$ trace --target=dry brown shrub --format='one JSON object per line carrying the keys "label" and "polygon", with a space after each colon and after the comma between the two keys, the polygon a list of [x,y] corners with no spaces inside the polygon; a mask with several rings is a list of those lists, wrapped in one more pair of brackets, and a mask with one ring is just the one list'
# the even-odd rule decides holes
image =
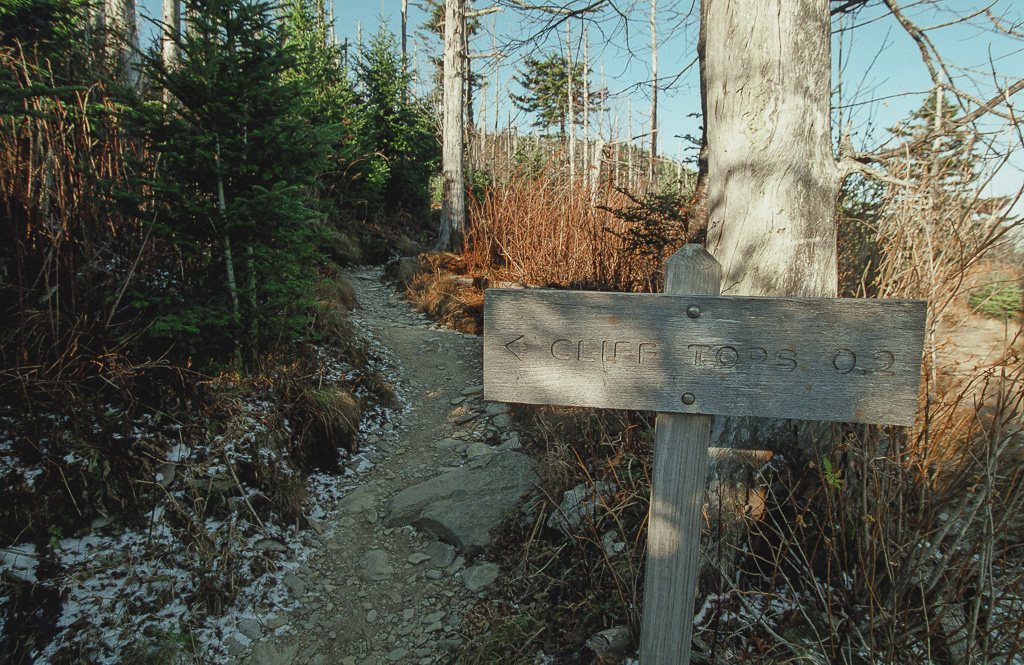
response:
{"label": "dry brown shrub", "polygon": [[359,304],[354,287],[348,279],[344,277],[336,266],[326,265],[321,269],[322,279],[314,285],[312,295],[318,303],[327,305],[336,304],[349,311],[355,309]]}
{"label": "dry brown shrub", "polygon": [[420,255],[418,268],[404,277],[407,296],[415,303],[416,309],[439,323],[464,333],[478,335],[482,333],[483,295],[482,284],[460,274],[465,272],[465,266],[461,257],[445,253]]}
{"label": "dry brown shrub", "polygon": [[593,192],[579,185],[574,186],[553,169],[536,174],[520,174],[485,191],[482,200],[471,199],[464,257],[468,273],[495,282],[510,282],[570,288],[623,291],[654,291],[663,262],[677,247],[652,248],[651,253],[637,253],[624,239],[635,226],[598,207],[621,209],[634,203],[627,195],[610,189]]}

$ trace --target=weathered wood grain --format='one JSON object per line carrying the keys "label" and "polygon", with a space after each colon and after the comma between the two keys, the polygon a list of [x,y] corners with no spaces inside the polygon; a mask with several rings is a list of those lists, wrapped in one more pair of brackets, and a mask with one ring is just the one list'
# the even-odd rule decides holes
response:
{"label": "weathered wood grain", "polygon": [[746,415],[796,419],[907,425],[914,423],[923,348],[925,302],[909,300],[811,299],[603,293],[545,290],[532,291],[488,289],[485,293],[484,324],[484,398],[495,401],[636,409],[695,414]]}
{"label": "weathered wood grain", "polygon": [[[645,665],[688,665],[690,652],[701,533],[701,519],[711,424],[711,416],[660,413],[656,420],[654,454],[649,516],[643,616],[641,630],[641,662]],[[717,294],[720,288],[721,267],[701,245],[685,245],[666,262],[666,291]]]}

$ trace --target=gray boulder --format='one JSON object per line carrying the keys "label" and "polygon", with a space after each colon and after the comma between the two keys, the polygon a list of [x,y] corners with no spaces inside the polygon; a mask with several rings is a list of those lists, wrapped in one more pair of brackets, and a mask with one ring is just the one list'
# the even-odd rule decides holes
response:
{"label": "gray boulder", "polygon": [[594,483],[583,483],[564,493],[562,501],[558,509],[551,514],[547,522],[549,528],[558,529],[570,537],[590,522],[597,519],[596,507],[601,504],[602,499],[606,500],[612,496],[618,489],[615,483],[607,481],[601,481]]}
{"label": "gray boulder", "polygon": [[386,552],[382,550],[372,550],[364,553],[359,562],[360,571],[364,579],[368,581],[380,581],[389,578],[394,571],[393,567],[388,563],[388,557]]}
{"label": "gray boulder", "polygon": [[425,482],[405,489],[389,500],[385,507],[384,526],[391,528],[410,525],[452,544],[465,553],[481,551],[490,545],[489,532],[512,510],[521,504],[523,495],[534,487],[537,480],[530,457],[511,451],[501,451],[483,458],[477,466],[450,471]]}
{"label": "gray boulder", "polygon": [[619,626],[607,629],[594,635],[586,641],[586,646],[592,650],[597,658],[601,662],[622,656],[629,648],[631,644],[631,636],[628,628]]}

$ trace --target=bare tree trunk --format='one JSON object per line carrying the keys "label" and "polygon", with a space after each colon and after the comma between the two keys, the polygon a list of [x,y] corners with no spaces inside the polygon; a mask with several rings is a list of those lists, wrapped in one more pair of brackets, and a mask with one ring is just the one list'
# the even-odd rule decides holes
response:
{"label": "bare tree trunk", "polygon": [[[830,17],[828,0],[749,0],[740,7],[725,0],[702,0],[702,63],[707,161],[708,249],[723,266],[722,294],[735,295],[826,297],[837,296],[836,203],[842,179],[830,144]],[[756,418],[715,418],[712,435],[708,515],[718,551],[731,551],[741,531],[741,515],[757,516],[764,505],[765,490],[756,487],[756,471],[772,454],[752,449],[784,449],[789,460],[801,460],[809,454],[812,436],[805,423]],[[730,574],[732,564],[720,559],[725,574]],[[701,199],[700,180],[695,200]]]}
{"label": "bare tree trunk", "polygon": [[437,248],[444,251],[461,249],[464,234],[466,205],[464,190],[463,154],[464,129],[463,120],[464,86],[462,57],[463,59],[465,0],[446,0],[445,11],[445,32],[443,66],[442,186],[442,213]]}
{"label": "bare tree trunk", "polygon": [[627,127],[626,144],[627,156],[627,176],[626,181],[628,190],[634,190],[634,177],[632,141],[633,137],[632,122],[632,101],[630,97],[627,101]]}
{"label": "bare tree trunk", "polygon": [[618,156],[619,147],[617,139],[618,131],[618,110],[616,109],[609,119],[610,126],[609,129],[609,150],[607,182],[606,191],[611,191],[617,183],[618,173],[618,165],[619,161]]}
{"label": "bare tree trunk", "polygon": [[134,89],[138,89],[141,82],[139,67],[141,62],[136,17],[135,0],[104,0],[104,17],[106,28],[115,41],[108,45],[108,56],[118,63],[118,70],[120,75],[127,84]]}
{"label": "bare tree trunk", "polygon": [[[229,230],[222,227],[219,231],[223,245],[228,292],[232,303],[232,311],[237,321],[241,322],[240,306],[238,294],[234,260]],[[222,174],[218,172],[217,181],[218,209],[220,214],[222,224],[226,218],[226,199]],[[216,144],[215,161],[218,171],[220,170],[220,144],[218,139]],[[241,362],[240,344],[236,336],[235,343],[235,351],[236,359]]]}
{"label": "bare tree trunk", "polygon": [[408,0],[401,0],[401,54],[403,66],[407,63],[407,36]]}
{"label": "bare tree trunk", "polygon": [[655,187],[658,131],[657,115],[658,95],[658,58],[656,24],[656,12],[657,4],[656,0],[651,0],[650,25],[652,52],[652,90],[650,120],[650,158],[648,174],[649,186]]}
{"label": "bare tree trunk", "polygon": [[471,64],[471,60],[469,56],[468,32],[465,23],[466,19],[465,14],[465,4],[464,3],[462,36],[462,61],[464,69],[463,77],[465,88],[465,92],[464,113],[465,117],[464,126],[471,136],[475,130],[475,118],[473,92],[471,79],[472,75]]}
{"label": "bare tree trunk", "polygon": [[179,47],[178,43],[180,32],[180,0],[162,0],[162,18],[163,26],[162,47],[163,63],[165,68],[170,69],[175,66],[179,58]]}
{"label": "bare tree trunk", "polygon": [[585,28],[584,35],[584,52],[583,69],[584,73],[583,86],[583,116],[584,138],[583,161],[583,168],[585,176],[585,186],[592,190],[595,188],[596,181],[592,169],[590,137],[589,132],[589,109],[590,101],[589,78],[589,33]]}
{"label": "bare tree trunk", "polygon": [[[499,102],[498,100],[500,88],[500,67],[501,59],[495,61],[493,82],[494,88],[494,118],[493,133],[491,147],[491,172],[492,181],[496,182],[498,178],[498,157],[499,117]],[[492,16],[492,52],[498,53],[496,34],[496,16]]]}
{"label": "bare tree trunk", "polygon": [[725,0],[705,0],[707,111],[709,190],[708,248],[723,267],[723,293],[740,295],[834,297],[837,291],[836,202],[842,180],[830,146],[830,20],[828,0],[749,0],[741,10]]}
{"label": "bare tree trunk", "polygon": [[705,18],[707,2],[701,2],[701,17],[697,50],[699,63],[702,113],[702,134],[698,157],[697,177],[687,212],[688,227],[687,232],[687,241],[705,243],[708,224],[708,166],[707,101],[708,95],[707,91],[706,24]]}
{"label": "bare tree trunk", "polygon": [[[176,67],[180,57],[180,49],[179,45],[181,21],[180,6],[180,0],[162,0],[162,54],[163,66],[168,72]],[[170,104],[172,96],[169,90],[163,89],[163,96],[164,102]]]}
{"label": "bare tree trunk", "polygon": [[576,154],[575,134],[573,70],[573,62],[570,35],[569,21],[566,21],[566,45],[567,75],[567,120],[569,127],[569,163],[570,183],[575,182],[575,152]]}

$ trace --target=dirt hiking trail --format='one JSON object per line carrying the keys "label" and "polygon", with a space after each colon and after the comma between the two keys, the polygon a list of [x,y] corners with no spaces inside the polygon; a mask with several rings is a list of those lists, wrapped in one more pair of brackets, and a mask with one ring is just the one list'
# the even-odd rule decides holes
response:
{"label": "dirt hiking trail", "polygon": [[358,327],[390,351],[388,374],[394,379],[400,402],[385,422],[364,429],[366,451],[355,475],[340,482],[350,487],[315,527],[308,541],[315,552],[297,572],[286,575],[284,582],[299,604],[292,611],[252,618],[253,642],[235,662],[246,665],[333,665],[440,664],[452,662],[462,639],[458,632],[463,616],[498,571],[480,555],[469,561],[452,547],[410,527],[389,528],[383,523],[386,502],[402,490],[461,466],[471,464],[481,450],[518,447],[518,439],[509,430],[503,407],[481,403],[481,338],[435,327],[400,298],[391,286],[381,283],[381,268],[365,268],[349,273],[361,306],[352,315]]}

